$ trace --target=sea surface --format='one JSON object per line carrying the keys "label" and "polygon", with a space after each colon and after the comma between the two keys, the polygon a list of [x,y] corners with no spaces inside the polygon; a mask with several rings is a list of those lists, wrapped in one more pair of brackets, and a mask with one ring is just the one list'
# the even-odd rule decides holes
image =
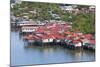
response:
{"label": "sea surface", "polygon": [[11,66],[22,65],[32,65],[43,64],[47,64],[62,63],[71,63],[76,62],[91,61],[95,61],[95,52],[86,50],[71,50],[66,48],[60,47],[62,46],[56,46],[58,45],[54,46],[53,45],[51,46],[38,46],[34,45],[32,46],[28,46],[24,45],[27,43],[24,41],[23,41],[22,37],[19,33],[17,30],[17,32],[13,31],[11,33]]}

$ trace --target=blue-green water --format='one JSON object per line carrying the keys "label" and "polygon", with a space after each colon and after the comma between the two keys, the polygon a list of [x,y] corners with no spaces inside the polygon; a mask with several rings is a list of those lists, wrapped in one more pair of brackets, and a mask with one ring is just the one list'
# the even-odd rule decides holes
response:
{"label": "blue-green water", "polygon": [[11,32],[11,66],[20,65],[29,65],[44,64],[59,63],[63,63],[74,62],[89,61],[95,61],[95,53],[91,51],[85,50],[80,50],[74,51],[76,50],[70,50],[66,48],[64,48],[60,46],[47,46],[49,47],[45,46],[47,47],[42,46],[44,47],[39,46],[35,46],[25,47],[25,43],[21,37],[20,38],[19,32]]}

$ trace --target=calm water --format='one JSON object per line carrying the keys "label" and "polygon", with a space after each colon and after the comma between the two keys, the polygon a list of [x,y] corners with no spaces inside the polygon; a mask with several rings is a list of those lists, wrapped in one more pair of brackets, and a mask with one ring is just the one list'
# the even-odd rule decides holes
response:
{"label": "calm water", "polygon": [[11,32],[11,65],[30,65],[34,64],[32,65],[36,64],[34,65],[38,64],[42,64],[57,63],[62,63],[73,62],[88,61],[94,61],[95,59],[95,53],[90,51],[84,50],[85,51],[81,51],[69,50],[69,49],[58,46],[50,46],[46,47],[48,46],[44,47],[36,46],[25,47],[25,43],[22,39],[19,34],[19,32]]}

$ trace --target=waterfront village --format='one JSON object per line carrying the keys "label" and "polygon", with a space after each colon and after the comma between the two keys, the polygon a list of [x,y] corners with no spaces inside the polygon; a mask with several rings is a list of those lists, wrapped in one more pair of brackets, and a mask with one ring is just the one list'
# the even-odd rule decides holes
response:
{"label": "waterfront village", "polygon": [[[23,17],[17,16],[16,17],[13,15],[13,11],[11,14],[11,29],[12,31],[15,27],[16,28],[20,31],[19,34],[21,34],[23,39],[27,44],[43,46],[44,45],[59,45],[72,49],[78,49],[83,48],[81,49],[95,50],[95,35],[94,35],[90,33],[84,33],[77,29],[78,30],[73,31],[73,24],[69,19],[68,23],[67,21],[59,20],[54,20],[57,19],[62,18],[57,14],[50,14],[54,17],[56,18],[52,20],[47,21],[49,20],[39,21],[38,19],[38,21],[30,19],[28,18],[30,17],[26,16],[27,12],[26,14],[25,12]],[[94,7],[92,6],[88,7],[91,9],[88,10],[84,8],[83,8],[80,10],[78,10],[78,8],[73,9],[72,6],[60,6],[62,10],[67,11],[67,12],[72,13],[74,12],[75,15],[79,13],[89,13],[89,12],[93,13],[94,11]],[[35,14],[36,13],[37,13],[35,9],[34,11],[30,11],[30,12]],[[51,13],[53,12],[48,11]],[[20,11],[22,9],[21,7]],[[68,17],[71,18],[71,16]],[[17,22],[14,21],[18,20],[17,21]],[[19,20],[21,21],[18,21]]]}

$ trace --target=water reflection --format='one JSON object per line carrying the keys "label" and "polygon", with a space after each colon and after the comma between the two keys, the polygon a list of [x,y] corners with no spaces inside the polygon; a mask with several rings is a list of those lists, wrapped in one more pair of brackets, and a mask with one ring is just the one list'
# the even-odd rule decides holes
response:
{"label": "water reflection", "polygon": [[25,46],[25,43],[22,38],[19,34],[19,32],[11,32],[11,65],[23,65],[38,64],[43,64],[54,63],[58,63],[73,62],[88,61],[94,61],[95,59],[95,53],[90,51],[80,50],[72,50],[65,48],[64,48],[60,46],[54,45],[56,46],[40,46],[32,45],[34,46],[29,45]]}

